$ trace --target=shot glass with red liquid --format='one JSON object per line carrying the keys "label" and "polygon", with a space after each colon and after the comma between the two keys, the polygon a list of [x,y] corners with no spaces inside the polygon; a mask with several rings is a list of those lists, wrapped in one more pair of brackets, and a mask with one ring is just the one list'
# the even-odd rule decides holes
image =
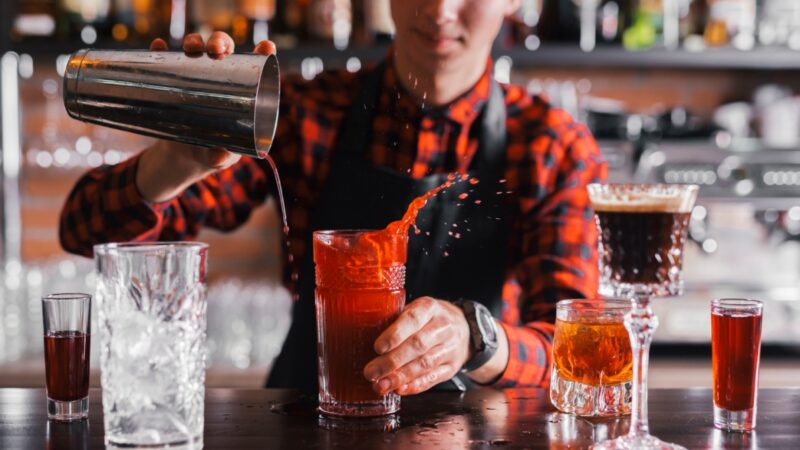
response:
{"label": "shot glass with red liquid", "polygon": [[68,421],[86,419],[88,412],[91,296],[87,294],[71,293],[61,293],[46,296],[42,298],[47,402],[48,419],[60,421]]}
{"label": "shot glass with red liquid", "polygon": [[756,425],[756,410],[760,354],[763,305],[761,301],[746,299],[714,299],[711,304],[713,389],[714,407],[714,426],[724,430],[746,432],[753,430]]}
{"label": "shot glass with red liquid", "polygon": [[313,255],[316,268],[316,312],[318,329],[319,411],[327,416],[368,417],[387,415],[397,412],[400,406],[399,394],[391,393],[382,396],[374,391],[370,382],[362,373],[367,363],[377,356],[374,347],[375,340],[400,314],[405,302],[405,267],[407,247],[407,233],[388,233],[384,231],[343,231],[315,231],[313,237]]}

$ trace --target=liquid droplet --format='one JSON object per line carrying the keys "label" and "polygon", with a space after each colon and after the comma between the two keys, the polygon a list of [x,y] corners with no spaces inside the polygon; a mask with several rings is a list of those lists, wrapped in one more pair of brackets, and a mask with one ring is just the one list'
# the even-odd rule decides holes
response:
{"label": "liquid droplet", "polygon": [[480,200],[476,200],[475,199],[474,204],[479,205],[483,202]]}
{"label": "liquid droplet", "polygon": [[468,194],[467,193],[463,193],[458,195],[458,198],[463,200],[464,198],[465,200],[468,196]]}

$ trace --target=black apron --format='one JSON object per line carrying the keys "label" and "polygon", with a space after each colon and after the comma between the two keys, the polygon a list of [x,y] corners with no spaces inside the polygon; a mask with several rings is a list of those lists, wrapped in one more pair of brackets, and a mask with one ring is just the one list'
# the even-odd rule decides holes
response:
{"label": "black apron", "polygon": [[[506,195],[497,195],[505,186],[500,182],[505,172],[506,112],[502,88],[492,79],[489,98],[480,116],[479,145],[469,167],[469,175],[478,178],[479,184],[460,183],[431,198],[420,212],[416,222],[421,234],[410,231],[406,283],[407,301],[424,296],[447,300],[469,299],[483,303],[499,318],[502,305],[501,293],[505,276],[506,258],[511,217]],[[432,175],[419,179],[368,162],[364,156],[371,137],[373,112],[380,93],[385,64],[363,75],[361,94],[349,110],[341,128],[330,171],[319,199],[311,215],[311,230],[344,229],[381,229],[402,217],[411,200],[446,182],[447,174]],[[307,251],[300,269],[298,290],[299,298],[294,305],[291,327],[281,352],[273,366],[267,384],[270,388],[292,388],[317,392],[317,345],[314,289],[315,281],[310,232],[305,247]],[[438,388],[463,390],[472,384],[465,376],[461,375]],[[457,198],[461,193],[469,193],[466,199]]]}

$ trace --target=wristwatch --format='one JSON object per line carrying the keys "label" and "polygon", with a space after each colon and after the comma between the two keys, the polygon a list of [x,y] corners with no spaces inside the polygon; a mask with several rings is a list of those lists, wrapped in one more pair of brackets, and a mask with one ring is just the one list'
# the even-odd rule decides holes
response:
{"label": "wristwatch", "polygon": [[462,310],[468,323],[470,334],[470,349],[472,356],[462,367],[462,372],[468,372],[476,369],[482,366],[493,357],[498,348],[498,332],[496,322],[490,311],[483,305],[475,301],[463,300],[452,302]]}

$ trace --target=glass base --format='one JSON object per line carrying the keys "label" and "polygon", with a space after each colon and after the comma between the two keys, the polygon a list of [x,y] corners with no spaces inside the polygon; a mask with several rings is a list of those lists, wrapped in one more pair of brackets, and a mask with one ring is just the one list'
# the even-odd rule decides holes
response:
{"label": "glass base", "polygon": [[400,410],[400,396],[393,393],[386,395],[383,399],[374,401],[351,402],[335,401],[323,401],[320,398],[319,408],[319,412],[325,415],[343,417],[368,417],[383,416],[395,413]]}
{"label": "glass base", "polygon": [[182,450],[199,450],[203,448],[203,440],[201,435],[196,437],[182,441],[158,444],[139,444],[123,442],[116,442],[111,439],[106,438],[106,449],[159,449]]}
{"label": "glass base", "polygon": [[47,407],[48,419],[58,421],[73,421],[86,419],[88,417],[89,403],[88,396],[82,399],[71,401],[61,401],[48,398],[47,401]]}
{"label": "glass base", "polygon": [[755,407],[740,411],[733,411],[718,407],[714,404],[714,426],[719,429],[727,431],[740,432],[748,432],[755,429],[756,421]]}
{"label": "glass base", "polygon": [[600,386],[589,385],[569,380],[561,375],[558,368],[554,366],[552,370],[550,389],[550,396],[551,402],[559,411],[586,417],[619,416],[631,413],[632,389],[632,381],[612,385]]}
{"label": "glass base", "polygon": [[353,417],[329,416],[320,414],[318,418],[318,425],[322,428],[329,430],[346,431],[365,431],[392,432],[398,430],[400,425],[400,420],[397,414],[392,414],[384,416],[370,417]]}
{"label": "glass base", "polygon": [[650,435],[638,436],[634,436],[629,434],[615,439],[596,444],[591,447],[592,450],[687,450],[686,448],[676,444],[666,443],[655,437]]}

